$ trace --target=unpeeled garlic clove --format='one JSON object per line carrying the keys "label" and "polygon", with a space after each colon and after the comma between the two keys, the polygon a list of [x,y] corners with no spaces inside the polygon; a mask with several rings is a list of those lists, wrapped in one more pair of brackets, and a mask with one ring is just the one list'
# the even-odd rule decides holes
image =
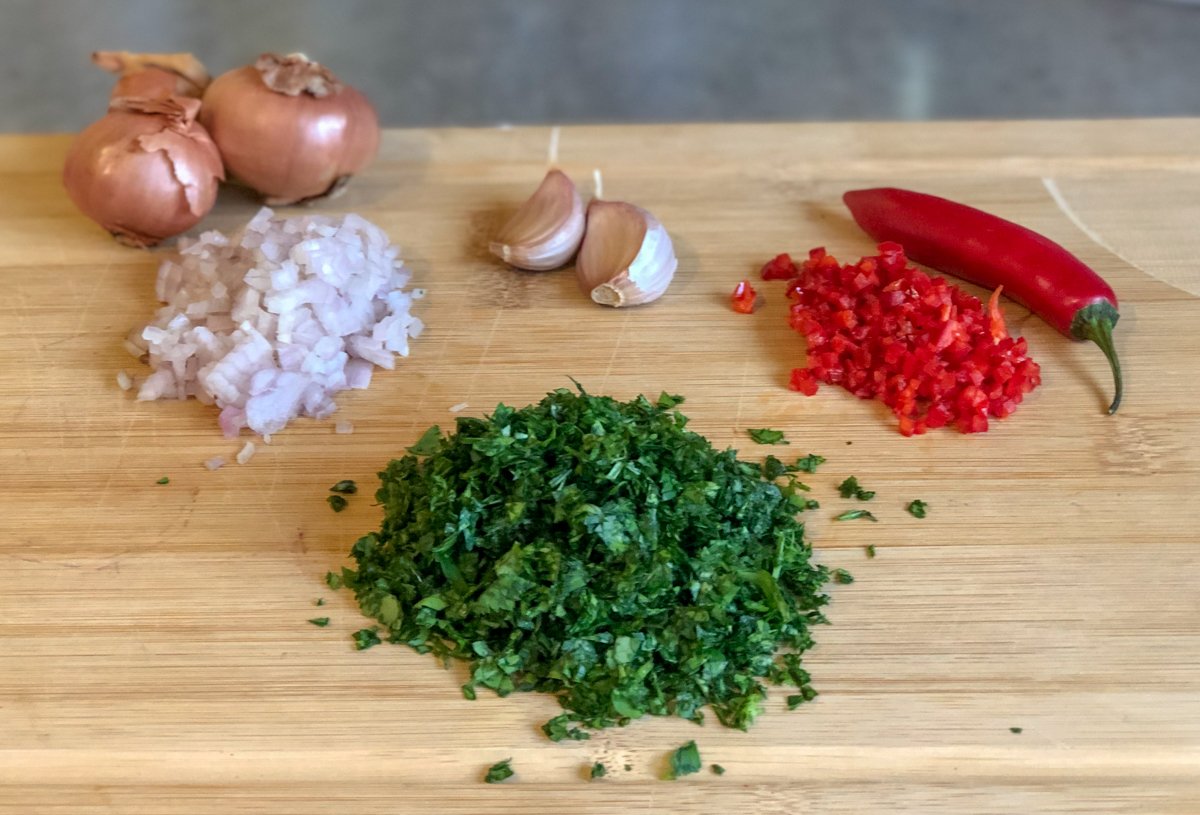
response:
{"label": "unpeeled garlic clove", "polygon": [[652,214],[641,208],[628,203],[593,200],[588,209],[586,231],[576,264],[576,268],[581,287],[599,304],[620,307],[649,303],[661,297],[673,279],[677,263],[671,239],[663,226]]}
{"label": "unpeeled garlic clove", "polygon": [[489,251],[510,265],[530,271],[542,271],[556,269],[568,263],[577,251],[583,238],[586,218],[584,206],[573,182],[561,171],[555,169],[549,171],[535,192],[499,231],[489,246]]}

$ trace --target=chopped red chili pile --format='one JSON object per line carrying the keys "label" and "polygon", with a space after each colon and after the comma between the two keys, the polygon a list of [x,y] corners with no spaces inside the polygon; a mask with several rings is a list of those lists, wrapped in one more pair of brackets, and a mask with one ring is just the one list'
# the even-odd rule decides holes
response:
{"label": "chopped red chili pile", "polygon": [[757,293],[748,280],[743,280],[736,285],[731,295],[731,303],[733,310],[739,313],[748,314],[753,312],[757,298]]}
{"label": "chopped red chili pile", "polygon": [[790,279],[796,276],[797,270],[795,264],[789,254],[783,253],[774,258],[762,267],[761,276],[763,280],[775,280],[779,279],[786,280]]}
{"label": "chopped red chili pile", "polygon": [[986,432],[989,418],[1010,416],[1027,393],[1040,384],[1040,367],[1027,356],[1026,340],[1008,336],[995,294],[986,313],[980,300],[940,277],[933,277],[909,264],[900,244],[886,242],[879,245],[880,255],[842,266],[822,248],[813,249],[788,284],[791,326],[808,339],[808,367],[793,370],[789,387],[807,395],[816,394],[819,383],[838,384],[862,398],[878,398],[893,410],[903,435],[923,434],[928,429],[953,425],[963,432]]}

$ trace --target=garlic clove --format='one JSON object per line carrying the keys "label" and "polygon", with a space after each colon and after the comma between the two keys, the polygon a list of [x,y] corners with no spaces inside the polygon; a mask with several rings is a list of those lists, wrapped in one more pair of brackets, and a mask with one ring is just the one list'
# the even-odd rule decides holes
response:
{"label": "garlic clove", "polygon": [[616,307],[632,306],[651,302],[661,297],[672,281],[678,263],[669,234],[658,220],[646,210],[628,203],[595,200],[590,204],[587,214],[587,228],[576,264],[576,269],[581,287],[596,303]]}
{"label": "garlic clove", "polygon": [[586,218],[584,206],[572,180],[559,170],[553,169],[548,172],[538,188],[499,231],[489,245],[489,251],[510,265],[524,270],[543,271],[561,268],[574,256],[583,240]]}

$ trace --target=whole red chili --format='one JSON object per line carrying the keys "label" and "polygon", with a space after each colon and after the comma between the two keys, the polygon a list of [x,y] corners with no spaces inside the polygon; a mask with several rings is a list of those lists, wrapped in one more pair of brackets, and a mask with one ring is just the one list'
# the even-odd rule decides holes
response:
{"label": "whole red chili", "polygon": [[875,240],[901,242],[908,257],[927,266],[992,289],[1002,285],[1009,296],[1029,308],[1069,338],[1094,341],[1104,353],[1113,371],[1115,394],[1107,412],[1115,413],[1121,402],[1123,390],[1121,370],[1111,333],[1119,318],[1117,297],[1111,287],[1094,271],[1060,245],[1031,230],[969,206],[934,196],[897,188],[873,188],[846,192],[843,198],[857,223]]}

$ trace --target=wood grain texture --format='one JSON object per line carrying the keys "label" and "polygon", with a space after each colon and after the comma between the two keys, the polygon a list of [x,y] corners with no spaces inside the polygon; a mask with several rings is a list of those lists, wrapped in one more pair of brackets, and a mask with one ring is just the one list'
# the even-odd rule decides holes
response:
{"label": "wood grain texture", "polygon": [[[138,403],[115,386],[116,370],[137,368],[120,347],[124,333],[152,313],[155,266],[165,253],[124,249],[76,213],[58,186],[67,137],[0,137],[0,495],[0,813],[562,813],[686,812],[690,813],[1200,813],[1200,342],[1200,119],[1126,122],[760,125],[562,128],[559,163],[584,186],[601,167],[607,197],[634,201],[656,213],[676,239],[678,278],[662,302],[634,311],[603,310],[580,297],[571,273],[524,274],[502,268],[485,254],[485,236],[535,186],[545,167],[551,129],[391,131],[378,163],[326,209],[358,211],[385,227],[430,295],[420,309],[430,328],[396,370],[338,401],[357,432],[336,436],[329,422],[297,421],[245,466],[206,472],[201,461],[238,450],[218,433],[213,409],[194,403]],[[323,501],[328,485],[347,476],[369,486],[384,462],[464,400],[470,414],[535,400],[570,377],[619,398],[665,389],[686,394],[696,430],[756,457],[745,427],[782,427],[798,452],[822,452],[830,461],[812,481],[825,506],[808,523],[821,561],[853,570],[857,582],[839,587],[808,663],[821,698],[791,714],[777,693],[749,734],[674,720],[643,721],[578,744],[550,744],[537,728],[556,708],[546,696],[461,699],[462,674],[398,646],[353,653],[348,634],[366,624],[347,594],[328,591],[321,578],[379,518],[364,494],[336,516]],[[1115,418],[1103,415],[1110,384],[1103,357],[1010,304],[1008,324],[1026,334],[1046,384],[986,435],[900,438],[883,408],[829,388],[806,400],[783,387],[804,347],[786,325],[779,287],[764,286],[766,307],[750,318],[725,308],[727,292],[773,253],[822,245],[849,259],[872,249],[839,205],[843,189],[874,184],[907,185],[966,201],[1045,232],[1109,278],[1124,303],[1116,340],[1127,374],[1126,404]],[[877,493],[878,524],[832,523],[836,482],[852,473]],[[666,753],[692,737],[728,774],[658,782]],[[247,196],[227,190],[205,226],[232,230],[257,208]],[[479,783],[487,764],[512,755],[518,776],[500,787]],[[589,784],[584,769],[598,759],[619,770]],[[931,504],[922,522],[902,511],[912,497]],[[326,630],[304,622],[319,613],[333,618]]]}

